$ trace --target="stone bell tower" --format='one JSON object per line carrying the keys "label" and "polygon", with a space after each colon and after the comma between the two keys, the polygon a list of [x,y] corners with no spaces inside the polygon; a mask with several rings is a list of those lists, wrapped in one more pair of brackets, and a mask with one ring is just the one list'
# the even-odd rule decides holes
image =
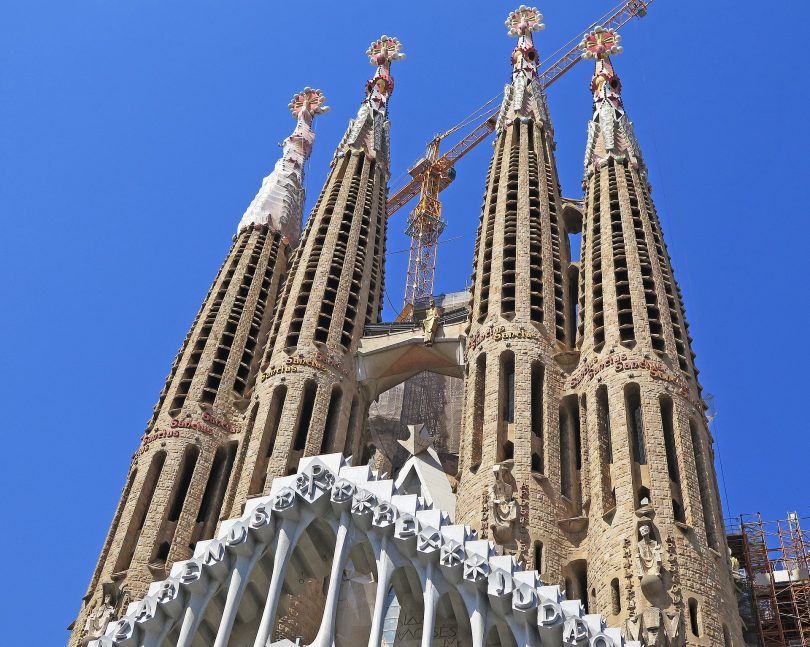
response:
{"label": "stone bell tower", "polygon": [[263,370],[257,390],[257,410],[251,417],[246,463],[242,471],[234,509],[251,496],[264,494],[273,477],[294,472],[300,458],[334,451],[356,456],[362,452],[361,433],[368,406],[356,387],[353,355],[367,323],[377,322],[382,305],[389,163],[389,135],[388,102],[395,85],[390,72],[391,63],[404,57],[399,40],[384,35],[370,46],[367,53],[377,72],[365,85],[365,98],[337,148],[327,180],[309,218],[287,280],[264,359]]}
{"label": "stone bell tower", "polygon": [[294,132],[284,141],[282,155],[243,216],[231,248],[200,309],[178,353],[137,451],[133,458],[122,495],[70,640],[70,646],[83,644],[97,635],[113,611],[124,611],[127,601],[144,594],[150,581],[165,575],[173,562],[190,558],[195,542],[211,538],[226,507],[226,494],[231,475],[240,473],[244,422],[273,318],[275,304],[293,249],[298,241],[304,197],[303,172],[315,138],[311,126],[313,117],[328,110],[321,92],[307,88],[295,96],[289,106],[297,122]]}
{"label": "stone bell tower", "polygon": [[559,434],[560,404],[566,376],[560,362],[569,361],[575,328],[570,320],[569,255],[567,235],[562,219],[562,203],[554,153],[553,132],[544,95],[537,78],[538,53],[533,44],[533,33],[543,29],[542,15],[534,8],[522,7],[510,14],[505,26],[518,41],[512,56],[512,79],[504,90],[475,249],[471,312],[466,347],[465,399],[456,521],[469,524],[539,571],[560,574],[568,543],[558,521],[581,517],[582,503],[575,472],[582,467],[573,460],[573,444]]}
{"label": "stone bell tower", "polygon": [[592,612],[600,612],[611,621],[622,624],[628,639],[639,639],[648,645],[719,645],[742,644],[713,463],[712,441],[707,424],[681,297],[652,199],[646,168],[621,98],[622,87],[609,56],[621,51],[618,34],[598,27],[582,43],[585,57],[596,61],[591,87],[594,104],[586,148],[584,187],[585,193],[579,293],[578,345],[582,356],[566,387],[578,396],[582,430],[581,444],[590,469],[584,484],[589,501],[586,547],[587,573],[583,578]]}

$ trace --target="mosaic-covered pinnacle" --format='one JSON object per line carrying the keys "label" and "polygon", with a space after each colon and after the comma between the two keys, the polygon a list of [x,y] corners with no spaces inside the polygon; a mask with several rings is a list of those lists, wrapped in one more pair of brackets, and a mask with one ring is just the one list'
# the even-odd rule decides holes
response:
{"label": "mosaic-covered pinnacle", "polygon": [[582,57],[585,59],[605,59],[612,55],[623,53],[623,47],[620,45],[621,37],[617,32],[598,26],[593,30],[585,35],[579,46],[583,51]]}
{"label": "mosaic-covered pinnacle", "polygon": [[628,163],[646,178],[646,172],[632,125],[627,117],[621,96],[622,84],[611,63],[610,55],[622,53],[623,49],[619,44],[620,36],[614,31],[597,27],[584,37],[580,45],[584,57],[595,61],[595,68],[590,87],[593,97],[593,114],[589,125],[584,164],[586,178],[596,169],[606,165],[611,158],[622,164]]}
{"label": "mosaic-covered pinnacle", "polygon": [[377,110],[384,110],[388,99],[394,90],[394,81],[390,74],[390,66],[392,62],[404,59],[406,55],[401,52],[402,45],[397,38],[383,35],[371,44],[366,52],[371,65],[378,66],[374,77],[367,82],[366,91],[368,100],[372,102],[372,107]]}
{"label": "mosaic-covered pinnacle", "polygon": [[394,89],[394,80],[390,73],[391,63],[405,58],[400,41],[394,37],[383,35],[371,44],[366,51],[370,64],[377,66],[375,74],[366,84],[366,96],[355,119],[351,122],[346,134],[336,150],[335,159],[339,159],[351,151],[362,151],[368,158],[376,161],[383,170],[387,178],[389,157],[389,125],[387,115],[388,101]]}
{"label": "mosaic-covered pinnacle", "polygon": [[542,22],[543,16],[536,8],[528,7],[521,5],[518,9],[510,13],[505,23],[508,29],[508,35],[519,39],[513,52],[511,61],[513,66],[513,82],[518,74],[522,74],[531,79],[536,78],[539,59],[537,51],[534,46],[532,33],[546,28]]}
{"label": "mosaic-covered pinnacle", "polygon": [[542,22],[543,16],[537,8],[521,5],[518,9],[510,13],[505,22],[509,36],[518,37],[542,30],[546,27]]}
{"label": "mosaic-covered pinnacle", "polygon": [[499,132],[505,127],[509,126],[516,118],[533,120],[536,124],[549,126],[548,112],[542,90],[538,82],[538,53],[534,46],[532,34],[546,28],[542,22],[543,16],[536,8],[522,5],[517,9],[510,13],[505,22],[509,36],[517,37],[518,41],[511,57],[512,71],[512,82],[506,86],[504,98],[496,127]]}
{"label": "mosaic-covered pinnacle", "polygon": [[393,61],[401,60],[405,58],[405,54],[401,52],[402,45],[398,39],[394,37],[390,37],[386,35],[382,35],[379,39],[371,43],[366,53],[369,56],[370,64],[380,66],[384,65]]}
{"label": "mosaic-covered pinnacle", "polygon": [[330,107],[325,105],[326,99],[321,90],[305,87],[302,91],[294,95],[288,106],[294,118],[298,119],[304,111],[312,116],[325,113],[329,111]]}

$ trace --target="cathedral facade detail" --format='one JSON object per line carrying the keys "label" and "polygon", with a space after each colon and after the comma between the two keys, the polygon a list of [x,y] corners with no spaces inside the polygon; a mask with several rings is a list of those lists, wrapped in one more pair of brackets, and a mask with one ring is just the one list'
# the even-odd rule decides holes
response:
{"label": "cathedral facade detail", "polygon": [[[508,34],[517,39],[497,123],[472,262],[472,286],[462,314],[431,304],[419,321],[384,330],[380,320],[383,303],[391,124],[392,64],[405,57],[398,39],[382,35],[366,51],[375,72],[364,88],[364,98],[335,150],[328,176],[303,228],[303,172],[314,143],[313,118],[329,110],[321,91],[305,87],[289,104],[297,125],[238,225],[232,246],[183,344],[129,469],[123,492],[68,645],[177,647],[304,644],[316,646],[548,645],[619,647],[625,643],[659,647],[743,645],[715,475],[712,444],[684,307],[654,203],[644,158],[623,102],[622,85],[611,58],[623,52],[617,32],[599,27],[587,33],[579,47],[595,67],[590,87],[594,110],[587,126],[581,203],[562,198],[553,128],[538,69],[534,36],[545,27],[538,9],[521,5],[506,20]],[[395,467],[368,426],[369,406],[386,390],[425,369],[464,379],[456,464],[448,470],[423,426],[411,425],[405,466]],[[570,234],[581,234],[580,261],[571,261]]]}

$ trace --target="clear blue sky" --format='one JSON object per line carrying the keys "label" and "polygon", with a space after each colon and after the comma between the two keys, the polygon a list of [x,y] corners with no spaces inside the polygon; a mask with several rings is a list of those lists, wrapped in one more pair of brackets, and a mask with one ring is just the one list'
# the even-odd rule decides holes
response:
{"label": "clear blue sky", "polygon": [[[239,218],[279,153],[276,145],[294,126],[285,104],[304,85],[323,88],[333,109],[318,120],[316,149],[308,169],[309,205],[318,195],[334,148],[363,95],[363,84],[372,72],[363,52],[381,32],[400,37],[409,58],[394,66],[397,86],[391,103],[393,180],[421,155],[424,142],[500,91],[508,76],[511,48],[503,23],[512,2],[316,2],[167,0],[0,1],[0,198],[4,316],[0,317],[4,443],[0,461],[4,524],[0,542],[8,590],[2,608],[5,645],[63,645],[66,627],[77,611],[121,490],[129,462],[173,358],[228,247]],[[623,29],[625,53],[614,61],[624,83],[624,98],[651,172],[656,202],[686,303],[704,388],[717,398],[716,436],[731,513],[760,510],[772,517],[794,508],[808,514],[807,325],[808,317],[808,103],[805,26],[810,22],[810,3],[800,0],[765,3],[746,0],[656,0],[648,17]],[[440,250],[437,291],[461,290],[467,280],[490,146],[482,145],[458,165],[458,181],[442,195],[449,224]],[[579,196],[591,65],[582,63],[548,91],[558,143],[558,164],[566,195]],[[550,53],[619,0],[548,0],[541,5],[548,27],[536,40],[541,53]],[[390,254],[387,267],[388,317],[400,306],[407,254]],[[393,253],[407,248],[403,211],[390,222],[388,249]]]}

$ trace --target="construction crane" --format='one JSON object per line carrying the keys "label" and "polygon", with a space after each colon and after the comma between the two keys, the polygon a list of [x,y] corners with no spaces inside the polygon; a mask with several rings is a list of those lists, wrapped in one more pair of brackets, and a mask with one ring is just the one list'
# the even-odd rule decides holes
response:
{"label": "construction crane", "polygon": [[[411,318],[416,299],[432,296],[433,291],[438,240],[447,223],[442,217],[442,206],[439,195],[453,180],[456,174],[454,165],[495,130],[499,106],[492,106],[498,95],[455,126],[433,138],[427,145],[426,155],[415,163],[408,171],[411,179],[390,197],[386,206],[389,218],[418,194],[420,200],[408,216],[406,233],[411,239],[403,308],[396,321],[405,321]],[[582,60],[578,36],[570,40],[540,64],[542,71],[538,75],[539,84],[544,90]],[[635,17],[643,17],[653,0],[627,0],[592,24],[591,28],[600,25],[606,29],[617,30]],[[440,155],[440,141],[469,126],[473,128],[446,153]]]}

